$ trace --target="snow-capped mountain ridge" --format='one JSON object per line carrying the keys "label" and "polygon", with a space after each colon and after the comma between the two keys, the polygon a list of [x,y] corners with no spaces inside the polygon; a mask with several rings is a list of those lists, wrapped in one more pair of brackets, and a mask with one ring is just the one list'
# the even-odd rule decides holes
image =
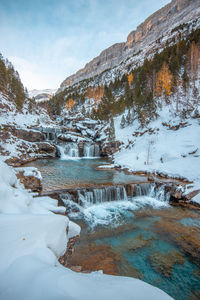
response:
{"label": "snow-capped mountain ridge", "polygon": [[51,95],[55,94],[56,90],[57,89],[49,89],[39,90],[36,89],[28,91],[29,97],[35,97],[41,94],[47,94]]}

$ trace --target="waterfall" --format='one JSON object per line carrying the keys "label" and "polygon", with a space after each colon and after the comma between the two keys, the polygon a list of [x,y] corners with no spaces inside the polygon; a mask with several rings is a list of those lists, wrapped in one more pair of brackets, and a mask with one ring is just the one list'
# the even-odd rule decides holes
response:
{"label": "waterfall", "polygon": [[150,197],[158,199],[160,201],[164,201],[169,202],[170,198],[170,191],[166,192],[166,186],[167,185],[163,184],[160,186],[156,186],[156,184],[152,184],[151,187],[150,192],[149,190],[149,195]]}
{"label": "waterfall", "polygon": [[51,141],[55,143],[56,141],[57,143],[57,137],[61,132],[61,130],[57,128],[46,127],[45,129],[44,126],[41,130],[45,135],[46,136],[46,140],[49,142],[51,142]]}
{"label": "waterfall", "polygon": [[128,199],[125,187],[123,186],[108,186],[110,187],[98,188],[100,189],[95,188],[89,191],[85,189],[81,190],[78,191],[78,204],[84,207],[86,207],[90,206],[94,204],[99,204],[105,202],[113,201],[128,200]]}
{"label": "waterfall", "polygon": [[66,145],[58,146],[57,146],[59,150],[60,154],[61,161],[62,160],[71,158],[75,158],[79,157],[79,152],[78,145],[75,143],[67,143]]}
{"label": "waterfall", "polygon": [[68,213],[71,218],[84,219],[92,229],[93,228],[98,225],[108,225],[115,226],[127,219],[127,217],[132,219],[134,215],[134,211],[140,209],[145,209],[149,207],[158,209],[168,207],[169,205],[168,201],[169,197],[168,188],[166,190],[166,185],[158,183],[144,183],[140,184],[131,184],[115,186],[106,186],[98,188],[93,187],[68,191],[63,195],[61,197]]}
{"label": "waterfall", "polygon": [[147,196],[149,193],[150,187],[151,185],[147,183],[143,183],[145,184],[140,184],[136,185],[135,190],[135,196]]}
{"label": "waterfall", "polygon": [[97,144],[86,144],[88,143],[84,144],[84,148],[83,153],[84,157],[90,158],[93,157],[99,157],[99,145]]}
{"label": "waterfall", "polygon": [[146,196],[157,199],[158,200],[164,202],[162,201],[166,201],[168,202],[170,198],[170,192],[166,192],[165,187],[167,187],[163,184],[159,186],[157,184],[153,183],[144,183],[142,184],[137,184],[135,187],[135,192],[134,196]]}
{"label": "waterfall", "polygon": [[[114,186],[108,186],[97,188],[80,189],[74,190],[71,196],[70,200],[75,202],[79,204],[79,205],[83,207],[87,207],[91,206],[95,204],[100,204],[105,202],[118,201],[124,201],[128,200],[134,202],[136,198],[141,198],[140,203],[145,202],[145,197],[150,199],[154,199],[158,202],[163,203],[163,202],[168,203],[170,196],[170,192],[165,190],[165,185],[158,186],[154,183],[143,183],[141,184],[133,184]],[[130,190],[130,186],[133,188]],[[66,198],[69,199],[69,197]]]}
{"label": "waterfall", "polygon": [[76,143],[68,143],[65,148],[65,154],[70,157],[79,157],[79,153],[78,146]]}
{"label": "waterfall", "polygon": [[[119,207],[124,205],[128,207],[126,202],[129,202],[133,210],[143,207],[148,206],[159,208],[168,206],[170,197],[170,192],[169,185],[162,184],[158,183],[143,183],[139,184],[134,184],[106,186],[97,188],[95,187],[86,188],[69,191],[66,195],[62,195],[61,199],[66,200],[62,202],[64,202],[67,207],[75,208],[76,212],[77,208],[85,210],[84,209],[92,208],[95,204],[100,205],[104,207],[109,203],[109,207],[113,206],[112,205],[111,201],[114,201],[113,205],[116,209],[116,202],[120,201],[119,202]],[[69,205],[74,202],[76,206]],[[123,202],[124,200],[124,204],[120,204]]]}
{"label": "waterfall", "polygon": [[84,144],[84,146],[83,151],[81,156],[80,157],[79,145],[76,143],[71,142],[69,143],[64,144],[60,145],[56,145],[59,150],[60,154],[60,158],[64,160],[65,159],[74,158],[78,158],[82,157],[89,158],[99,157],[99,145],[97,144],[88,144],[90,143]]}

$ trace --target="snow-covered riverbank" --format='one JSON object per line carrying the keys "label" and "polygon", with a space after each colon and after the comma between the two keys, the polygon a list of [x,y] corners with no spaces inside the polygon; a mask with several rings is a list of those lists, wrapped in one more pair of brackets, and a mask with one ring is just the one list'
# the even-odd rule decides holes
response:
{"label": "snow-covered riverbank", "polygon": [[[7,166],[4,162],[0,161],[0,175],[1,179],[0,186],[1,193],[0,198],[0,236],[1,240],[0,251],[0,299],[93,299],[106,299],[170,299],[170,297],[160,290],[137,279],[104,275],[100,272],[89,274],[84,274],[76,273],[62,266],[58,261],[59,256],[64,254],[67,244],[68,238],[79,234],[80,230],[79,226],[70,221],[67,217],[62,215],[54,214],[59,212],[64,213],[65,207],[57,207],[57,201],[48,197],[43,197],[33,198],[33,194],[29,193],[20,185],[12,168]],[[69,234],[65,233],[68,225],[70,227]]]}
{"label": "snow-covered riverbank", "polygon": [[[172,111],[173,107],[165,106],[163,110],[159,111],[159,117],[155,120],[150,122],[145,128],[141,128],[137,120],[136,120],[130,125],[124,128],[120,126],[121,117],[117,117],[115,120],[115,125],[116,139],[122,141],[124,144],[119,152],[115,153],[114,158],[115,165],[119,165],[123,168],[127,168],[133,171],[144,171],[156,173],[162,173],[172,177],[181,178],[185,178],[193,183],[190,187],[189,191],[200,189],[200,170],[199,166],[200,152],[200,141],[199,137],[200,131],[200,127],[199,118],[192,118],[183,120],[179,117],[174,117],[174,111],[172,115]],[[200,203],[200,198],[197,196],[195,200]]]}

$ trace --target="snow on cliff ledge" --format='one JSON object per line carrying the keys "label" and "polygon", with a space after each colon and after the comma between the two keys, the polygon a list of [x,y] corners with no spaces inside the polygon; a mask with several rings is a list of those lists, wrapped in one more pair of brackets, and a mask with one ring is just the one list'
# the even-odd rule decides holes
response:
{"label": "snow on cliff ledge", "polygon": [[66,227],[70,225],[70,236],[79,234],[80,230],[79,226],[69,221],[67,217],[55,214],[52,212],[62,212],[66,209],[62,207],[57,207],[57,201],[47,197],[43,197],[33,198],[33,194],[28,193],[18,181],[13,170],[0,160],[0,238],[0,299],[5,300],[18,299],[23,300],[32,299],[51,300],[60,299],[72,300],[113,299],[117,300],[149,299],[159,300],[172,299],[162,291],[137,279],[123,277],[104,275],[99,272],[88,274],[76,273],[66,268],[59,264],[58,259],[65,251],[68,238],[66,234]]}

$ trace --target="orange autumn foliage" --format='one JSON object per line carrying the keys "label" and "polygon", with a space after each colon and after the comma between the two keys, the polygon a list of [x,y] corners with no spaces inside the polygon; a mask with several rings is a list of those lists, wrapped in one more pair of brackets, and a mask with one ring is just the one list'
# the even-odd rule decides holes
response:
{"label": "orange autumn foliage", "polygon": [[71,98],[67,101],[65,108],[67,109],[65,110],[67,110],[71,109],[75,104],[74,100]]}
{"label": "orange autumn foliage", "polygon": [[99,103],[104,95],[104,87],[102,84],[101,86],[93,87],[89,86],[87,89],[86,94],[86,98],[92,99],[92,97],[95,101],[95,103]]}
{"label": "orange autumn foliage", "polygon": [[133,81],[133,73],[131,73],[128,75],[128,80],[130,86]]}
{"label": "orange autumn foliage", "polygon": [[160,95],[164,94],[168,96],[171,94],[172,86],[172,76],[166,63],[164,63],[161,69],[158,73],[157,76],[156,85],[156,89],[155,91],[157,96],[162,96]]}

